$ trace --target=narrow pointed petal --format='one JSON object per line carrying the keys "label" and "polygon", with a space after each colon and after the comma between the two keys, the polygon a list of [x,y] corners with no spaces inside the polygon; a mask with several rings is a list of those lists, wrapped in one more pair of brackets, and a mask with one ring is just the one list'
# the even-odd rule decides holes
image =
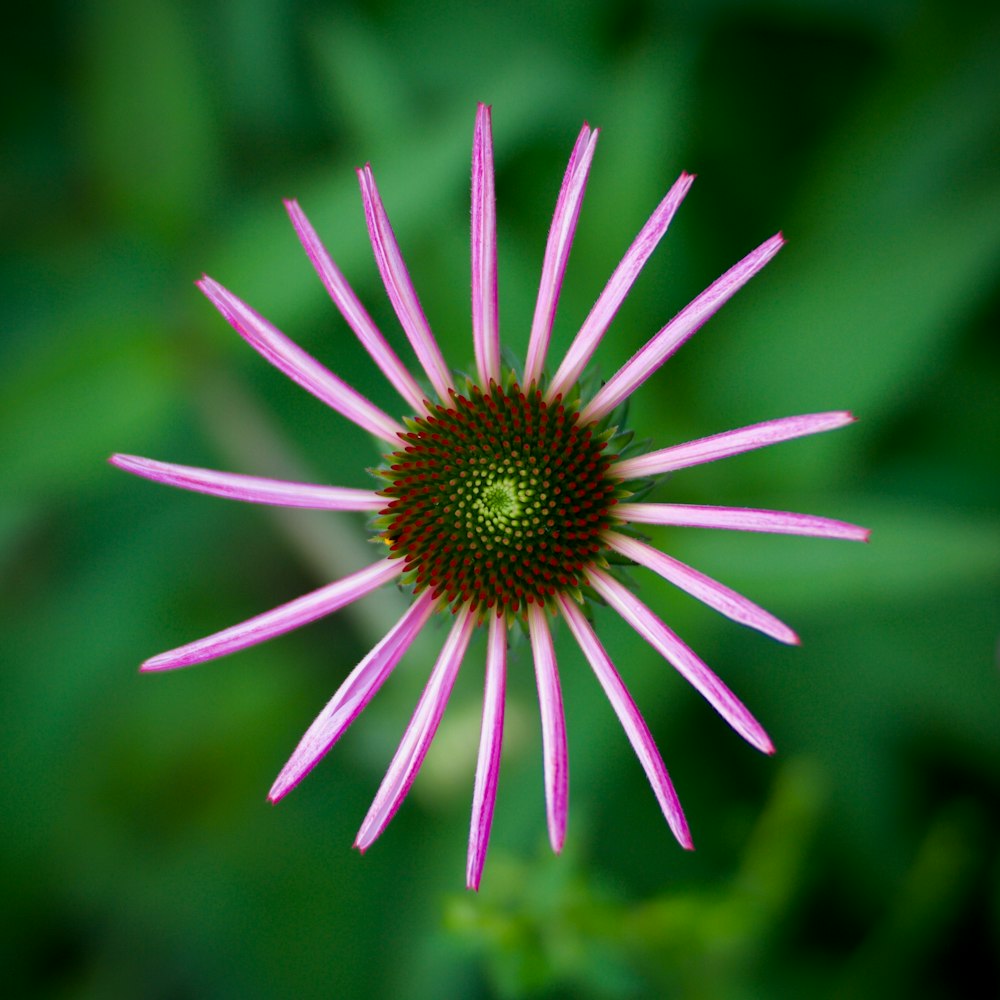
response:
{"label": "narrow pointed petal", "polygon": [[549,400],[558,394],[565,394],[578,379],[601,341],[608,327],[648,259],[660,241],[694,180],[694,176],[683,172],[646,223],[615,270],[570,347],[549,388],[547,395]]}
{"label": "narrow pointed petal", "polygon": [[566,832],[568,808],[568,757],[564,714],[555,655],[545,611],[535,603],[528,607],[528,622],[538,690],[542,730],[544,773],[548,828],[551,846],[557,854],[562,850]]}
{"label": "narrow pointed petal", "polygon": [[577,605],[563,594],[557,598],[564,617],[585,656],[591,665],[629,740],[645,772],[666,820],[678,842],[686,849],[693,849],[693,842],[681,805],[654,739],[644,719],[600,641]]}
{"label": "narrow pointed petal", "polygon": [[363,853],[384,830],[407,794],[432,742],[444,711],[473,630],[474,619],[468,609],[459,610],[454,624],[390,766],[356,838],[355,845]]}
{"label": "narrow pointed petal", "polygon": [[402,570],[401,561],[384,559],[355,573],[253,618],[204,638],[153,657],[143,663],[140,669],[145,672],[166,670],[189,666],[210,660],[256,645],[317,620],[350,604],[400,575]]}
{"label": "narrow pointed petal", "polygon": [[116,467],[154,481],[197,492],[241,501],[279,506],[344,511],[376,511],[385,505],[385,499],[378,496],[374,491],[290,482],[168,463],[131,455],[115,454],[108,460]]}
{"label": "narrow pointed petal", "polygon": [[736,592],[678,560],[636,539],[610,531],[604,539],[610,547],[626,557],[652,570],[668,581],[732,620],[748,626],[787,644],[799,645],[797,634],[770,613]]}
{"label": "narrow pointed petal", "polygon": [[452,384],[449,371],[417,297],[392,228],[379,195],[370,165],[357,170],[368,229],[377,265],[390,300],[404,330],[433,387],[443,402],[447,402]]}
{"label": "narrow pointed petal", "polygon": [[839,428],[853,422],[856,418],[848,411],[832,411],[823,413],[787,417],[768,421],[665,448],[616,463],[609,470],[610,475],[626,480],[641,478],[711,462],[789,440]]}
{"label": "narrow pointed petal", "polygon": [[304,249],[332,300],[373,360],[415,414],[422,414],[426,412],[423,400],[425,395],[371,318],[329,254],[297,202],[293,200],[285,200],[285,206]]}
{"label": "narrow pointed petal", "polygon": [[478,891],[490,836],[495,803],[502,746],[506,679],[507,631],[504,619],[495,615],[491,620],[487,647],[482,726],[474,789],[467,866],[467,888]]}
{"label": "narrow pointed petal", "polygon": [[323,366],[238,298],[211,278],[206,277],[195,283],[240,335],[269,362],[333,409],[370,433],[393,444],[398,443],[397,435],[405,432],[401,425]]}
{"label": "narrow pointed petal", "polygon": [[587,571],[591,585],[632,627],[681,673],[706,699],[734,730],[752,745],[768,754],[774,753],[774,747],[765,731],[739,700],[697,655],[628,589],[603,571],[593,568]]}
{"label": "narrow pointed petal", "polygon": [[684,308],[621,368],[601,389],[581,414],[581,421],[598,420],[612,411],[641,385],[730,298],[767,264],[780,249],[784,241],[780,232],[768,240],[731,268]]}
{"label": "narrow pointed petal", "polygon": [[497,278],[497,246],[494,166],[490,107],[480,103],[477,110],[472,159],[471,210],[472,321],[474,346],[478,375],[482,386],[487,387],[491,379],[499,383],[501,378]]}
{"label": "narrow pointed petal", "polygon": [[270,802],[276,802],[297,786],[336,742],[377,692],[415,639],[434,609],[434,600],[426,591],[414,601],[397,623],[353,670],[306,732],[275,781],[268,795]]}
{"label": "narrow pointed petal", "polygon": [[547,242],[537,302],[533,320],[525,366],[524,386],[538,381],[542,374],[563,279],[598,137],[599,131],[584,124],[572,151],[557,202]]}
{"label": "narrow pointed petal", "polygon": [[870,530],[853,524],[814,515],[755,509],[675,504],[641,503],[618,504],[614,510],[615,517],[625,522],[796,535],[868,542]]}

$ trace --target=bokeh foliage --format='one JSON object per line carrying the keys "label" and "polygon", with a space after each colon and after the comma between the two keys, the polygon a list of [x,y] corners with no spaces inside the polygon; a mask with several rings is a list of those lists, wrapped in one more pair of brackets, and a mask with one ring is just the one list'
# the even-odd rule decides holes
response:
{"label": "bokeh foliage", "polygon": [[[510,4],[298,2],[51,0],[23,12],[6,45],[0,406],[3,669],[0,673],[2,966],[17,995],[49,997],[851,997],[992,995],[1000,986],[1000,736],[997,467],[1000,19],[989,5],[828,0]],[[412,708],[440,633],[428,636],[317,772],[276,810],[263,803],[270,781],[319,707],[399,608],[391,592],[263,648],[169,677],[137,677],[141,658],[244,618],[358,566],[369,556],[360,518],[258,510],[142,484],[103,464],[115,449],[190,463],[365,486],[372,444],[253,356],[190,284],[204,268],[389,410],[397,404],[324,296],[282,212],[280,197],[297,196],[387,335],[402,342],[371,261],[352,168],[370,158],[428,315],[453,365],[469,367],[468,158],[475,100],[492,102],[497,150],[502,336],[523,354],[549,216],[572,139],[584,117],[603,128],[556,327],[556,351],[565,346],[636,230],[681,168],[700,177],[597,357],[607,375],[715,275],[781,226],[790,246],[636,397],[631,416],[639,434],[665,444],[788,413],[852,407],[862,419],[851,429],[679,474],[661,490],[664,499],[809,510],[871,525],[871,546],[661,530],[658,543],[772,608],[801,632],[803,649],[787,650],[747,633],[637,571],[642,593],[746,699],[780,747],[775,760],[758,758],[614,615],[597,613],[602,633],[658,738],[691,820],[698,852],[674,845],[608,705],[564,633],[558,636],[571,751],[571,821],[566,854],[551,859],[545,841],[537,712],[526,650],[516,651],[496,826],[481,893],[461,890],[481,682],[481,645],[473,647],[425,770],[386,835],[362,860],[348,847]]]}

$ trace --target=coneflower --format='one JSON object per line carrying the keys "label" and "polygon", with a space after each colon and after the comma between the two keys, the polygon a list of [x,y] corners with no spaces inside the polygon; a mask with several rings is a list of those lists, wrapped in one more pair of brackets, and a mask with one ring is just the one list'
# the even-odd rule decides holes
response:
{"label": "coneflower", "polygon": [[285,204],[301,242],[333,301],[404,403],[400,421],[368,401],[212,278],[197,284],[237,332],[269,362],[381,442],[382,458],[373,490],[284,482],[115,454],[111,463],[149,479],[204,493],[257,503],[339,511],[368,511],[384,555],[370,566],[255,618],[145,661],[144,672],[185,667],[246,648],[332,613],[386,584],[395,582],[413,597],[403,616],[347,677],[299,743],[269,793],[277,802],[306,776],[374,696],[433,614],[447,614],[453,621],[419,703],[355,842],[363,852],[378,837],[405,798],[435,734],[474,629],[487,629],[483,721],[474,789],[466,885],[478,889],[490,834],[502,744],[508,631],[520,627],[528,632],[539,694],[548,831],[553,850],[563,847],[568,810],[568,762],[563,707],[549,620],[562,617],[596,675],[640,760],[672,832],[685,849],[693,846],[687,823],[654,739],[590,622],[588,603],[597,598],[612,607],[692,684],[742,737],[767,754],[774,748],[763,728],[706,664],[620,580],[614,565],[627,561],[647,568],[721,613],[787,644],[799,642],[793,631],[755,603],[641,540],[634,525],[654,524],[867,540],[866,529],[821,517],[756,509],[635,502],[632,494],[662,474],[845,425],[854,417],[840,411],[782,418],[639,454],[618,419],[619,408],[698,328],[775,255],[783,243],[780,233],[765,241],[688,304],[592,395],[580,379],[634,280],[665,232],[694,178],[683,173],[667,193],[618,265],[552,377],[545,372],[550,333],[598,133],[585,124],[572,151],[550,229],[525,364],[517,371],[500,362],[494,181],[490,107],[478,106],[472,156],[472,332],[476,378],[458,375],[447,365],[416,296],[369,166],[358,171],[365,214],[376,261],[390,300],[423,371],[413,376],[374,324],[295,201]]}

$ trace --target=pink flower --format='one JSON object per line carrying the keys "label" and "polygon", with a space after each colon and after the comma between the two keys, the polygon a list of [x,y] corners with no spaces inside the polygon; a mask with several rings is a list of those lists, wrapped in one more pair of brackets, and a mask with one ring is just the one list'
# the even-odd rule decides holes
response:
{"label": "pink flower", "polygon": [[612,607],[695,687],[742,737],[767,754],[774,748],[763,728],[709,667],[617,577],[606,556],[612,554],[647,568],[727,616],[788,644],[799,642],[793,631],[755,603],[641,540],[635,525],[656,524],[866,540],[866,529],[816,516],[762,510],[629,501],[637,481],[851,423],[846,411],[786,417],[641,454],[623,448],[615,410],[777,253],[783,242],[780,233],[765,241],[680,311],[593,395],[582,394],[577,382],[642,267],[666,231],[694,178],[682,173],[629,248],[551,378],[545,374],[550,333],[599,131],[584,124],[570,157],[550,230],[524,370],[517,374],[500,362],[494,181],[490,107],[478,106],[472,158],[472,328],[477,380],[459,378],[445,361],[415,293],[369,165],[358,171],[365,214],[378,269],[423,375],[412,375],[371,320],[295,201],[285,205],[303,246],[335,304],[403,401],[403,422],[375,406],[218,283],[206,276],[197,284],[235,330],[267,360],[335,410],[380,440],[384,456],[375,490],[284,482],[115,454],[111,463],[140,476],[191,490],[249,502],[340,511],[370,511],[384,555],[372,565],[238,625],[146,660],[144,672],[185,667],[247,648],[336,611],[393,581],[413,595],[405,614],[347,677],[303,737],[270,790],[270,800],[279,801],[311,771],[378,691],[432,615],[449,613],[453,623],[405,734],[356,838],[362,852],[372,844],[401,805],[430,746],[475,627],[487,628],[483,721],[473,799],[466,884],[479,886],[491,826],[502,743],[508,629],[519,625],[528,631],[538,686],[549,838],[555,852],[563,846],[568,810],[568,763],[563,707],[549,620],[562,617],[596,675],[641,762],[669,826],[683,848],[693,847],[687,823],[651,732],[589,621],[588,604],[596,597]]}

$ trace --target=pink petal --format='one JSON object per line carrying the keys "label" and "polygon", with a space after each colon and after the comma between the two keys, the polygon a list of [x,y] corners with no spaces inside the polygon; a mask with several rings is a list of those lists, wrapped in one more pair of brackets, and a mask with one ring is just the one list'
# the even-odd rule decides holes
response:
{"label": "pink petal", "polygon": [[547,242],[539,290],[525,365],[524,382],[525,387],[540,379],[543,370],[559,295],[585,190],[590,167],[599,133],[598,129],[591,129],[585,123],[573,148],[558,198]]}
{"label": "pink petal", "polygon": [[286,200],[285,205],[302,245],[331,298],[364,347],[391,384],[400,393],[414,414],[425,414],[424,394],[398,356],[378,329],[323,245],[298,203],[293,200]]}
{"label": "pink petal", "polygon": [[683,172],[646,223],[615,270],[570,347],[547,392],[549,400],[558,394],[565,394],[578,379],[601,341],[608,327],[648,259],[664,234],[694,180],[694,176]]}
{"label": "pink petal", "polygon": [[432,385],[443,402],[448,402],[452,384],[450,374],[415,292],[392,228],[379,195],[370,165],[366,164],[358,173],[367,224],[376,262],[392,305],[409,340]]}
{"label": "pink petal", "polygon": [[657,573],[663,578],[734,621],[746,625],[787,644],[799,645],[799,639],[793,631],[768,612],[736,592],[678,560],[636,539],[610,531],[605,538],[606,543],[614,550]]}
{"label": "pink petal", "polygon": [[854,416],[845,410],[781,418],[768,421],[665,448],[616,463],[609,470],[610,475],[626,480],[658,475],[666,472],[699,465],[793,439],[839,428],[853,422]]}
{"label": "pink petal", "polygon": [[730,298],[771,260],[784,243],[780,232],[753,251],[730,269],[683,309],[608,381],[581,413],[581,421],[598,420],[613,410],[643,383]]}
{"label": "pink petal", "polygon": [[766,733],[745,707],[716,675],[647,607],[625,587],[603,571],[592,568],[587,571],[591,585],[633,628],[678,670],[709,702],[734,730],[754,746],[769,754],[774,752],[774,747]]}
{"label": "pink petal", "polygon": [[490,107],[480,103],[477,109],[472,161],[471,226],[472,306],[473,339],[478,373],[481,385],[486,389],[491,379],[499,383],[501,378],[497,280],[497,254],[494,170]]}
{"label": "pink petal", "polygon": [[411,605],[397,623],[353,670],[306,732],[275,781],[268,795],[269,801],[276,802],[297,786],[335,743],[377,692],[415,639],[433,611],[435,604],[431,594],[425,590]]}
{"label": "pink petal", "polygon": [[624,522],[799,535],[868,542],[870,530],[846,522],[805,514],[754,509],[675,504],[639,503],[626,503],[615,506],[614,516]]}
{"label": "pink petal", "polygon": [[393,444],[398,443],[397,435],[405,432],[402,426],[323,366],[233,294],[208,276],[195,283],[240,335],[269,362],[339,413],[370,433]]}
{"label": "pink petal", "polygon": [[115,454],[108,460],[116,467],[154,481],[197,492],[242,501],[280,506],[345,511],[375,511],[385,506],[385,500],[372,491],[283,481],[174,464],[131,455]]}
{"label": "pink petal", "polygon": [[542,730],[544,770],[548,828],[552,848],[557,854],[563,848],[566,830],[568,807],[568,758],[564,714],[554,649],[544,610],[535,603],[528,606],[528,622],[538,690]]}
{"label": "pink petal", "polygon": [[507,629],[503,618],[495,616],[491,619],[487,649],[482,726],[475,781],[467,865],[467,888],[478,891],[486,855],[494,811],[503,736],[507,646]]}
{"label": "pink petal", "polygon": [[355,845],[362,853],[372,844],[392,818],[408,792],[425,757],[438,727],[473,630],[474,619],[467,608],[459,611],[453,626],[392,762],[356,838]]}
{"label": "pink petal", "polygon": [[693,843],[681,805],[650,730],[600,641],[579,608],[564,594],[557,598],[563,614],[581,649],[592,667],[622,726],[645,772],[667,821],[678,842],[687,849],[693,849]]}
{"label": "pink petal", "polygon": [[140,669],[146,672],[186,667],[213,659],[253,646],[317,620],[350,604],[398,576],[402,570],[401,560],[383,559],[351,575],[246,621],[199,640],[158,655],[144,662]]}

